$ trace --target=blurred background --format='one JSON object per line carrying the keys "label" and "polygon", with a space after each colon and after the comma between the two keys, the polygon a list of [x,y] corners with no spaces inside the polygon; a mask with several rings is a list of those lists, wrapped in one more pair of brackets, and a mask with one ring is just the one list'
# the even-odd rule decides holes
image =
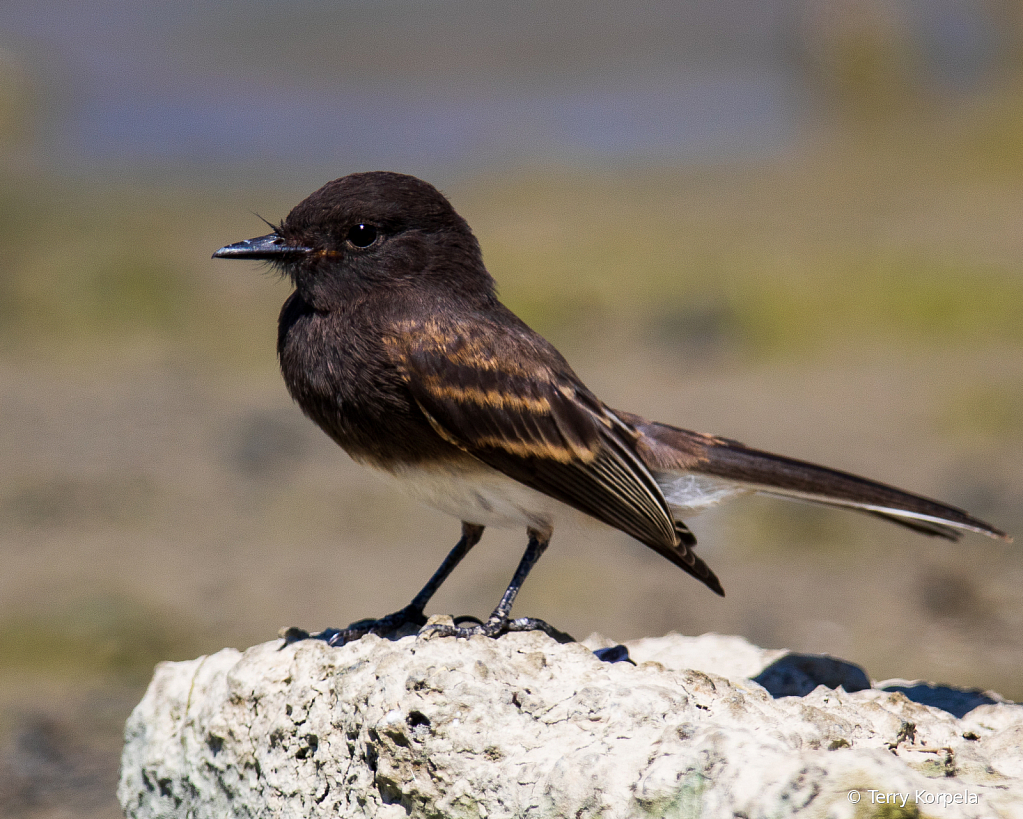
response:
{"label": "blurred background", "polygon": [[[6,0],[0,8],[0,650],[0,814],[21,817],[113,817],[121,728],[157,663],[269,640],[284,626],[333,627],[404,606],[458,538],[458,523],[408,501],[361,471],[291,404],[275,365],[276,316],[289,288],[257,265],[211,261],[219,246],[260,234],[320,184],[358,169],[412,172],[438,185],[475,229],[505,302],[559,347],[587,383],[613,407],[867,475],[963,506],[1018,536],[1023,533],[1023,14],[1012,0],[701,0],[685,3],[320,0],[131,3],[127,0]],[[581,638],[595,630],[620,640],[675,631],[738,633],[763,646],[832,654],[862,665],[873,678],[921,678],[1023,698],[1023,551],[973,535],[954,545],[849,513],[752,498],[690,522],[729,595],[723,601],[640,545],[610,530],[560,531],[517,602],[516,614],[542,617]],[[492,531],[439,593],[430,611],[486,616],[500,596],[525,545],[523,533]]]}

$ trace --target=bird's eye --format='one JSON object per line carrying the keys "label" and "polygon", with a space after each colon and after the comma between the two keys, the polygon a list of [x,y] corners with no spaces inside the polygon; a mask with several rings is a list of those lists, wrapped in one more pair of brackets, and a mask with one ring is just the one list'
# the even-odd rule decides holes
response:
{"label": "bird's eye", "polygon": [[360,223],[351,228],[346,237],[348,242],[355,247],[360,248],[365,248],[370,246],[377,240],[379,233],[378,229],[374,226],[362,223]]}

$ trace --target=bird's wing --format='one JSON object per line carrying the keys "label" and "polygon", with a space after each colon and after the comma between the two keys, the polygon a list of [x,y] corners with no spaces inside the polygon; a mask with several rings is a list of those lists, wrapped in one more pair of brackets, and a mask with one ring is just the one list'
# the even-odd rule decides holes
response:
{"label": "bird's wing", "polygon": [[457,447],[520,482],[619,529],[654,549],[720,593],[720,586],[713,574],[689,549],[696,540],[686,527],[674,520],[658,484],[635,450],[638,432],[608,409],[579,381],[563,358],[546,342],[521,325],[492,322],[485,316],[473,316],[471,320],[403,320],[384,336],[389,354],[416,402],[437,433]]}
{"label": "bird's wing", "polygon": [[957,540],[962,529],[1005,540],[1012,540],[1007,534],[961,509],[884,484],[841,471],[747,447],[737,441],[691,432],[664,424],[649,422],[637,416],[618,413],[643,436],[636,447],[647,466],[656,474],[678,472],[703,475],[757,492],[819,504],[850,508],[873,515],[924,533]]}

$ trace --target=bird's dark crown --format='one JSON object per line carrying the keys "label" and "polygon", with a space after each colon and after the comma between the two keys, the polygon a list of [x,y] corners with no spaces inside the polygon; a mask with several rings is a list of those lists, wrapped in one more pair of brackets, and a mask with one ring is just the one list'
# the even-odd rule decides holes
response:
{"label": "bird's dark crown", "polygon": [[355,173],[328,183],[298,204],[275,230],[286,246],[302,251],[282,256],[276,264],[291,277],[301,296],[314,308],[328,310],[374,288],[412,286],[440,288],[449,294],[488,300],[494,298],[494,282],[484,268],[479,245],[466,221],[458,215],[445,197],[431,185],[412,176],[388,172]]}

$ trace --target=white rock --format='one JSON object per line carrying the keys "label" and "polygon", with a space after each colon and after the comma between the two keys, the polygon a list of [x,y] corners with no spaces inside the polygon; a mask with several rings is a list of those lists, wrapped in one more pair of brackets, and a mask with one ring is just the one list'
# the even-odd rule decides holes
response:
{"label": "white rock", "polygon": [[[803,816],[812,817],[915,816],[914,809],[933,817],[1023,817],[1023,707],[987,697],[961,719],[944,710],[913,702],[902,693],[869,688],[854,692],[818,686],[804,696],[774,697],[751,679],[770,667],[785,669],[785,652],[766,652],[734,637],[668,635],[627,645],[638,665],[602,662],[582,644],[559,644],[541,633],[517,633],[496,640],[407,637],[393,642],[369,636],[339,649],[311,640],[284,646],[276,642],[179,663],[162,663],[126,727],[119,797],[128,817],[495,817]],[[814,673],[843,676],[852,667],[826,657],[819,663],[797,660],[797,687],[811,685]],[[598,648],[609,642],[595,636],[586,643]]]}

